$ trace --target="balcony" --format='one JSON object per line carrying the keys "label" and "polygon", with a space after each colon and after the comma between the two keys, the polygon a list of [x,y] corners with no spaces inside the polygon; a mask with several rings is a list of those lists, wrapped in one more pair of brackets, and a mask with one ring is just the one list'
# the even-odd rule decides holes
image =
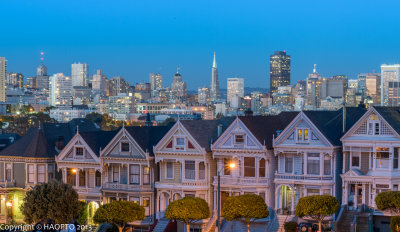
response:
{"label": "balcony", "polygon": [[[220,177],[221,185],[240,185],[244,186],[259,185],[270,185],[269,178],[263,177],[259,178],[245,177],[232,177],[222,176]],[[217,178],[215,175],[213,184],[216,185],[218,184],[217,179]]]}
{"label": "balcony", "polygon": [[88,194],[99,193],[100,195],[101,189],[100,187],[88,188],[90,187],[80,186],[79,187],[73,186],[77,193],[80,194]]}
{"label": "balcony", "polygon": [[153,191],[152,185],[151,184],[147,185],[126,184],[122,184],[113,182],[106,182],[105,184],[104,182],[103,189],[106,190],[112,190],[131,191]]}
{"label": "balcony", "polygon": [[275,180],[310,180],[315,181],[313,180],[322,181],[331,181],[333,180],[333,176],[328,176],[322,175],[324,176],[316,175],[299,175],[287,173],[283,174],[277,173],[275,173]]}

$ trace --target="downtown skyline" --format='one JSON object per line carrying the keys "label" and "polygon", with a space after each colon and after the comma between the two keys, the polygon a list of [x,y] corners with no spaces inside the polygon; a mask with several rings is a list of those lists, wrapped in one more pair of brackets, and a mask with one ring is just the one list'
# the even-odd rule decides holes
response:
{"label": "downtown skyline", "polygon": [[[358,73],[377,71],[382,63],[392,64],[400,62],[400,50],[396,45],[400,35],[390,29],[399,27],[400,23],[391,12],[398,8],[399,3],[392,1],[376,3],[372,1],[355,1],[342,8],[343,1],[332,3],[321,3],[310,1],[300,3],[289,1],[285,3],[261,2],[250,5],[233,1],[230,5],[217,2],[210,7],[210,2],[187,3],[182,1],[174,1],[170,3],[156,2],[152,4],[122,1],[119,5],[109,6],[114,11],[104,17],[108,10],[106,3],[102,1],[87,1],[78,8],[75,1],[58,3],[48,1],[32,2],[13,1],[8,3],[1,3],[6,13],[1,16],[7,19],[4,28],[8,36],[1,39],[0,47],[1,55],[7,58],[9,71],[23,73],[26,77],[33,76],[40,61],[40,52],[44,51],[49,74],[62,72],[70,76],[70,65],[75,62],[84,62],[89,64],[89,74],[94,74],[96,69],[102,69],[107,76],[123,76],[132,83],[146,81],[150,72],[160,72],[165,78],[167,85],[172,81],[172,77],[179,65],[184,80],[188,82],[188,89],[193,90],[201,86],[209,85],[212,57],[214,50],[218,58],[218,69],[221,88],[226,88],[226,78],[239,76],[246,79],[246,86],[269,88],[269,55],[278,50],[286,50],[292,57],[292,84],[307,77],[311,72],[314,63],[318,64],[320,72],[327,77],[340,74],[355,78]],[[12,13],[17,11],[24,17],[12,17]],[[272,11],[287,6],[283,11]],[[380,15],[383,9],[385,14]]]}

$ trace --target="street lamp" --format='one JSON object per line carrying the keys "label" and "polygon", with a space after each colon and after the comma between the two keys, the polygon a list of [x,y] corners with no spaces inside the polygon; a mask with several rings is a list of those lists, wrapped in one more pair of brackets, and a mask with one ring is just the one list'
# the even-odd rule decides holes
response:
{"label": "street lamp", "polygon": [[[220,206],[221,201],[220,196],[220,172],[224,170],[222,169],[218,171],[217,172],[217,182],[218,180],[217,186],[218,184],[217,191],[217,205],[218,203],[217,210],[217,220],[216,224],[219,232],[221,231],[220,218],[220,214],[221,208],[220,210],[221,204]],[[236,167],[236,164],[234,162],[230,162],[232,163],[229,163],[227,168],[232,169]]]}

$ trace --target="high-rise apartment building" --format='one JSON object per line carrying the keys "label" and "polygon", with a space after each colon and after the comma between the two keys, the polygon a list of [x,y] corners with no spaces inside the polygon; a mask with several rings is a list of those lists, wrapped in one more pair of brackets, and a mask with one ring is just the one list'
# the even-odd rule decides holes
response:
{"label": "high-rise apartment building", "polygon": [[23,74],[19,73],[8,72],[6,75],[6,82],[7,86],[9,86],[13,88],[22,88],[23,86],[23,81],[24,77]]}
{"label": "high-rise apartment building", "polygon": [[40,89],[44,89],[48,90],[49,88],[49,77],[47,73],[47,68],[44,64],[40,64],[37,68],[36,83],[36,88]]}
{"label": "high-rise apartment building", "polygon": [[244,80],[245,79],[236,77],[234,78],[228,78],[227,81],[227,102],[230,103],[234,97],[243,98],[244,96]]}
{"label": "high-rise apartment building", "polygon": [[381,105],[386,106],[390,105],[389,104],[389,82],[396,82],[400,81],[400,64],[396,64],[392,65],[383,64],[382,66],[381,64]]}
{"label": "high-rise apartment building", "polygon": [[7,59],[6,61],[5,57],[0,57],[0,102],[6,102],[6,76],[7,64]]}
{"label": "high-rise apartment building", "polygon": [[363,99],[367,100],[367,103],[375,105],[381,104],[381,75],[378,73],[371,73],[365,76],[365,98]]}
{"label": "high-rise apartment building", "polygon": [[93,75],[92,82],[92,88],[93,90],[97,90],[102,94],[100,95],[105,95],[106,91],[106,87],[107,77],[104,75],[103,75],[101,70],[97,70],[96,74]]}
{"label": "high-rise apartment building", "polygon": [[49,87],[50,85],[49,92],[49,102],[51,106],[56,106],[62,108],[67,107],[71,107],[72,105],[72,83],[71,78],[66,76],[65,77],[63,73],[59,73],[52,75],[49,80]]}
{"label": "high-rise apartment building", "polygon": [[71,70],[72,86],[83,86],[87,87],[88,85],[89,80],[88,77],[89,73],[88,72],[88,64],[84,63],[73,63],[71,66]]}
{"label": "high-rise apartment building", "polygon": [[116,96],[121,93],[128,93],[129,89],[129,84],[123,77],[117,76],[115,77],[113,77],[109,80],[108,81],[107,96]]}
{"label": "high-rise apartment building", "polygon": [[150,73],[149,75],[151,91],[151,97],[158,97],[156,96],[155,96],[158,91],[156,91],[162,89],[162,75],[159,73]]}
{"label": "high-rise apartment building", "polygon": [[219,100],[221,96],[220,93],[220,89],[218,75],[218,71],[217,67],[216,56],[215,51],[214,53],[212,69],[211,77],[210,94],[210,100],[213,101]]}
{"label": "high-rise apartment building", "polygon": [[289,55],[286,54],[286,51],[275,51],[275,53],[271,55],[270,56],[270,94],[275,93],[280,86],[285,86],[290,85],[290,69],[291,71],[290,63],[291,59]]}

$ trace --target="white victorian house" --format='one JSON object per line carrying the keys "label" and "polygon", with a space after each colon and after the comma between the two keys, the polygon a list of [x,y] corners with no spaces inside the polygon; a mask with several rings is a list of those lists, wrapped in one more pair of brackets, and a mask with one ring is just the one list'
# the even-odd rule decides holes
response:
{"label": "white victorian house", "polygon": [[[220,174],[221,196],[221,209],[227,196],[232,196],[251,193],[262,196],[268,206],[273,208],[274,204],[274,186],[273,182],[274,176],[274,171],[276,168],[276,159],[274,156],[272,148],[272,142],[274,134],[284,129],[289,122],[297,115],[297,112],[284,112],[277,116],[253,116],[237,117],[212,146],[213,156],[217,163],[217,170]],[[215,199],[217,199],[217,175],[215,174],[213,182]],[[235,167],[231,169],[229,163],[234,163]],[[213,204],[217,207],[217,201]]]}
{"label": "white victorian house", "polygon": [[340,138],[346,129],[352,125],[365,111],[361,108],[346,108],[346,120],[343,127],[343,113],[342,109],[337,111],[310,111],[300,112],[297,116],[274,140],[274,152],[278,159],[278,167],[276,172],[274,181],[275,185],[275,209],[278,214],[295,214],[295,210],[298,200],[302,197],[306,196],[328,194],[337,197],[340,201],[341,195],[340,174],[342,156]]}

